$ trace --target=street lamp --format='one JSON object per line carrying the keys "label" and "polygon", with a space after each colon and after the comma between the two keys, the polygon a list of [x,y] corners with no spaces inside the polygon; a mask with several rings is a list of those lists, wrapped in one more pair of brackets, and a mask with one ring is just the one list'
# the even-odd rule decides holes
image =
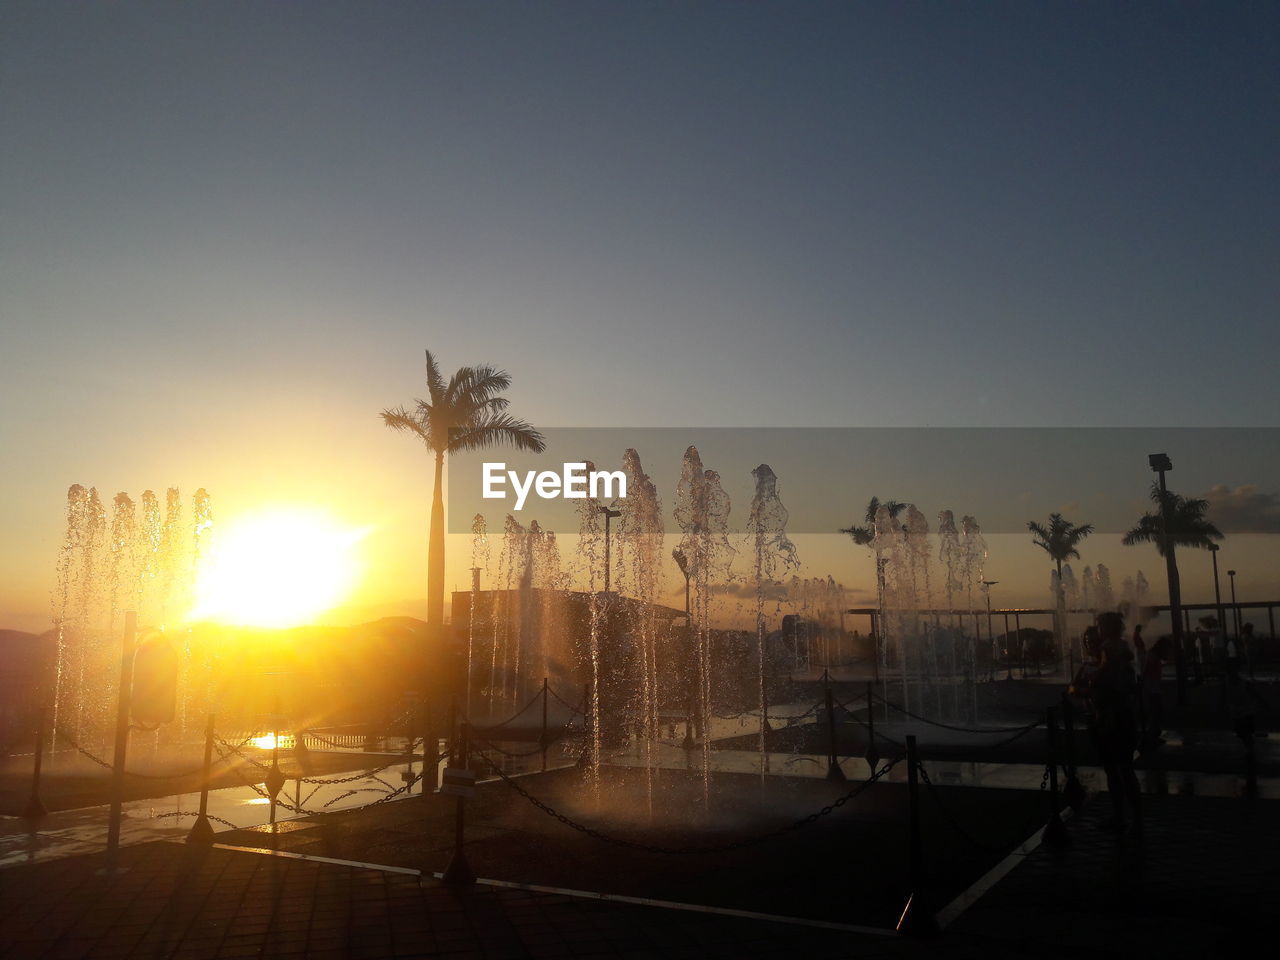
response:
{"label": "street lamp", "polygon": [[1177,694],[1178,705],[1184,704],[1186,699],[1186,663],[1183,642],[1182,616],[1179,575],[1176,563],[1174,544],[1170,531],[1169,498],[1166,483],[1166,473],[1172,470],[1172,462],[1166,453],[1149,454],[1148,460],[1151,469],[1157,473],[1160,497],[1162,546],[1165,555],[1175,655]]}
{"label": "street lamp", "polygon": [[1218,544],[1212,543],[1207,546],[1213,559],[1213,567],[1215,594],[1215,602],[1219,629],[1223,631],[1225,637],[1225,614],[1222,603],[1219,578],[1217,558],[1217,553],[1221,547]]}
{"label": "street lamp", "polygon": [[687,750],[692,750],[695,744],[692,727],[694,706],[692,656],[692,631],[690,601],[690,574],[687,555],[678,547],[671,553],[685,580],[685,602],[684,606],[686,627],[686,670],[689,685],[686,708],[686,731],[682,746]]}
{"label": "street lamp", "polygon": [[[1235,582],[1236,571],[1232,569],[1227,571],[1230,582],[1231,599],[1233,608],[1233,626],[1235,631],[1235,635],[1239,637],[1241,630],[1241,616],[1236,597]],[[1225,636],[1225,623],[1223,626]]]}
{"label": "street lamp", "polygon": [[611,545],[610,523],[612,519],[621,516],[621,511],[600,504],[598,507],[605,519],[605,558],[604,581],[604,591],[607,595],[610,591]]}

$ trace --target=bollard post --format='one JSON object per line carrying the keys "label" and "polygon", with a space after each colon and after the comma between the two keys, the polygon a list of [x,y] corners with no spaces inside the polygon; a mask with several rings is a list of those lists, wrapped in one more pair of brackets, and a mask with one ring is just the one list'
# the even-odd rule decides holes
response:
{"label": "bollard post", "polygon": [[272,726],[272,765],[264,780],[264,785],[267,790],[270,802],[269,819],[272,834],[276,834],[277,808],[277,799],[280,792],[286,784],[286,779],[279,767],[278,759],[279,749],[279,708],[277,703],[276,715],[273,719]]}
{"label": "bollard post", "polygon": [[1064,692],[1061,697],[1064,731],[1064,766],[1067,772],[1067,779],[1064,788],[1064,800],[1074,811],[1079,812],[1086,798],[1086,793],[1078,777],[1075,748],[1074,719],[1074,708],[1068,694]]}
{"label": "bollard post", "polygon": [[124,782],[124,773],[130,724],[132,683],[137,624],[136,611],[127,611],[125,618],[117,708],[117,716],[111,786],[111,798],[108,826],[106,865],[101,873],[110,878],[121,871],[117,864],[122,813]]}
{"label": "bollard post", "polygon": [[874,775],[880,759],[878,751],[875,745],[874,714],[874,683],[868,683],[867,690],[868,736],[868,746],[864,757],[870,769],[870,774]]}
{"label": "bollard post", "polygon": [[211,784],[211,769],[215,730],[215,715],[210,713],[207,723],[200,798],[199,814],[186,838],[187,843],[209,844],[213,842],[214,832],[207,816],[208,796]]}
{"label": "bollard post", "polygon": [[30,796],[22,815],[25,820],[36,821],[46,816],[48,812],[40,796],[40,788],[47,716],[47,711],[42,708],[38,711],[31,791]]}
{"label": "bollard post", "polygon": [[906,735],[908,779],[910,894],[895,929],[899,934],[917,937],[933,936],[939,932],[935,916],[929,908],[925,891],[924,860],[920,822],[920,807],[918,781],[918,753],[915,735]]}
{"label": "bollard post", "polygon": [[[476,879],[466,859],[464,848],[465,836],[465,797],[460,794],[455,797],[455,826],[454,851],[442,877],[443,882],[455,886],[468,886],[474,884]],[[464,721],[461,727],[457,757],[450,760],[461,770],[468,767],[469,724]]]}
{"label": "bollard post", "polygon": [[1235,733],[1241,741],[1244,748],[1245,772],[1245,781],[1244,790],[1245,796],[1251,798],[1256,796],[1258,790],[1257,781],[1257,767],[1255,747],[1255,738],[1256,722],[1253,714],[1247,714],[1237,718],[1234,723]]}
{"label": "bollard post", "polygon": [[541,753],[541,772],[545,773],[547,769],[548,739],[548,705],[549,691],[548,678],[544,676],[542,688],[541,733],[540,739]]}
{"label": "bollard post", "polygon": [[430,778],[430,788],[433,792],[437,787],[439,760],[439,749],[438,738],[434,731],[430,697],[424,697],[421,707],[423,717],[422,724],[424,748],[424,763],[419,793],[424,794],[428,791],[428,775]]}
{"label": "bollard post", "polygon": [[825,703],[827,715],[829,743],[828,771],[825,779],[832,782],[846,782],[847,778],[839,764],[836,727],[834,712],[833,698],[828,676],[824,671],[824,677],[828,677],[828,681],[825,687]]}
{"label": "bollard post", "polygon": [[1057,741],[1058,731],[1056,716],[1053,707],[1048,707],[1046,711],[1047,735],[1047,756],[1046,760],[1050,780],[1049,797],[1050,809],[1042,839],[1047,846],[1061,848],[1071,845],[1071,839],[1060,816],[1059,803]]}

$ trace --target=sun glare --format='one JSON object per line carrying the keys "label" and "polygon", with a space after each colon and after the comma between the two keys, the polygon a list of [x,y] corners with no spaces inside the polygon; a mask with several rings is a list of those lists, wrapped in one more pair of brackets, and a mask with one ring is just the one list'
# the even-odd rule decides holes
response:
{"label": "sun glare", "polygon": [[302,625],[342,602],[354,587],[359,569],[358,544],[366,531],[345,527],[324,511],[296,508],[274,508],[231,521],[219,529],[209,552],[201,560],[196,583],[196,602],[190,620],[211,620],[233,625],[281,628]]}

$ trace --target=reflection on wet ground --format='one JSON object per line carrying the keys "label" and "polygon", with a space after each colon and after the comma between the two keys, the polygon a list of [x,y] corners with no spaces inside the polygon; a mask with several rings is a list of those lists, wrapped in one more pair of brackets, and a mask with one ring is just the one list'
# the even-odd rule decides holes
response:
{"label": "reflection on wet ground", "polygon": [[[107,809],[106,805],[52,813],[32,829],[24,819],[0,817],[0,868],[100,851],[105,841]],[[286,782],[273,818],[284,832],[292,820],[322,812],[354,809],[389,796],[423,768],[420,762],[394,764],[373,774],[338,774]],[[185,793],[162,798],[125,802],[121,844],[184,838],[199,808],[199,793]],[[977,762],[933,759],[924,761],[932,780],[939,784],[1039,791],[1046,768],[1038,763]],[[1238,798],[1246,793],[1244,775],[1172,770],[1139,770],[1139,779],[1146,793]],[[271,801],[249,786],[211,790],[208,811],[216,831],[272,823]],[[656,765],[668,769],[701,769],[701,751],[682,748],[683,723],[665,724],[650,756]],[[829,772],[826,755],[775,752],[766,755],[767,769],[781,776],[822,779]],[[1239,740],[1225,731],[1196,731],[1184,734],[1172,731],[1164,735],[1170,755],[1190,746],[1240,752]],[[753,750],[716,749],[710,756],[714,772],[754,774],[760,772],[761,754]],[[713,740],[729,740],[758,730],[758,714],[711,720]],[[949,742],[964,736],[950,731],[877,723],[877,729],[896,739],[915,732],[923,744]],[[537,772],[542,762],[537,754],[514,758],[496,752],[491,755],[507,774]],[[770,706],[770,716],[813,723],[809,703]],[[635,745],[607,756],[605,763],[626,767],[643,766],[645,752]],[[865,759],[841,756],[840,768],[851,781],[864,779],[871,773]],[[1082,785],[1089,791],[1105,789],[1104,773],[1096,767],[1079,767]],[[572,761],[577,751],[571,742],[553,746],[550,764],[556,768]],[[1280,778],[1258,778],[1257,798],[1280,799]],[[1255,740],[1260,758],[1280,753],[1280,736],[1271,734]],[[906,779],[905,765],[898,765],[887,778],[893,782]],[[422,792],[421,781],[388,802]]]}
{"label": "reflection on wet ground", "polygon": [[[271,801],[249,785],[210,790],[207,811],[215,831],[260,825],[276,821],[285,829],[288,821],[316,813],[350,809],[369,804],[405,786],[406,780],[422,772],[422,763],[403,762],[366,776],[360,771],[310,778],[313,782],[289,780],[281,792],[273,815]],[[0,868],[100,851],[104,847],[109,807],[104,805],[51,813],[33,826],[19,817],[0,817]],[[127,845],[162,839],[183,839],[198,814],[200,795],[196,792],[124,802],[120,843]],[[404,790],[400,797],[422,792],[423,780]]]}

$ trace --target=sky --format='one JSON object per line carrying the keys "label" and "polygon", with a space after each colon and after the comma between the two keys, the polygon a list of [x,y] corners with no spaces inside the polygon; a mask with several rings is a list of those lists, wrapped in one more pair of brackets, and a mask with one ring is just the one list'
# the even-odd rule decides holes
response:
{"label": "sky", "polygon": [[[1280,424],[1276,303],[1280,301],[1280,10],[1269,4],[1115,3],[71,3],[13,1],[0,8],[0,496],[0,625],[34,630],[46,623],[69,483],[105,491],[208,487],[223,518],[273,502],[316,504],[368,532],[365,577],[350,615],[415,608],[424,581],[429,459],[378,424],[377,411],[422,396],[422,349],[431,348],[447,368],[488,361],[512,371],[514,411],[542,427],[918,427],[1005,426],[1272,427]],[[836,537],[814,559],[853,580],[861,571]],[[1275,569],[1251,554],[1250,588],[1280,596]],[[1271,496],[1280,488],[1274,464],[1268,475],[1221,477]],[[853,477],[847,487],[854,516],[872,492]],[[1134,496],[1149,480],[1138,451]],[[455,549],[449,583],[467,579]],[[1032,516],[1060,507],[1046,496]]]}

